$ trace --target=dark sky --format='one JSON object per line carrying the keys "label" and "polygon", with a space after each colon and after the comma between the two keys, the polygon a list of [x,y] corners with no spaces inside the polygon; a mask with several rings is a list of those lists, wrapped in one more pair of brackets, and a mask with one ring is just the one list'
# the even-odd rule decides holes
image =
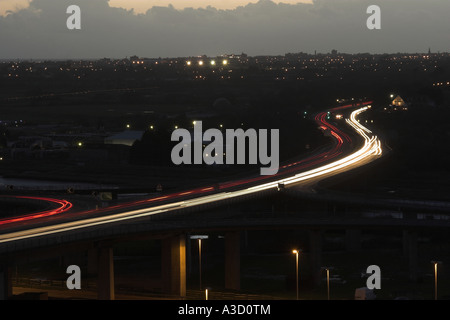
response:
{"label": "dark sky", "polygon": [[[430,46],[433,52],[450,50],[450,0],[317,0],[312,4],[276,4],[267,0],[229,10],[219,10],[212,7],[196,9],[189,8],[178,10],[172,7],[154,7],[145,14],[135,14],[124,9],[110,7],[107,0],[33,0],[28,8],[0,17],[0,59],[20,59],[115,58],[137,55],[143,57],[178,57],[203,55],[214,56],[229,53],[246,53],[250,55],[275,55],[290,52],[329,52],[333,49],[347,53],[368,52],[372,53],[427,52]],[[81,30],[68,30],[66,26],[68,5],[78,5],[81,9]],[[378,5],[381,9],[381,30],[369,30],[365,24],[369,16],[366,12],[368,5]]]}

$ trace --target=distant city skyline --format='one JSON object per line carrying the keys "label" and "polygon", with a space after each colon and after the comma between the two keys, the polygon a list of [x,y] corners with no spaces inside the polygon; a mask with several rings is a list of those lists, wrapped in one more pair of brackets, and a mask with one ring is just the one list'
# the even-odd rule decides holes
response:
{"label": "distant city skyline", "polygon": [[[430,47],[433,52],[450,52],[450,21],[447,15],[450,10],[450,0],[399,0],[395,1],[385,0],[317,0],[307,3],[290,0],[272,2],[268,0],[250,1],[234,0],[230,3],[243,4],[233,9],[220,9],[225,0],[211,0],[217,7],[194,8],[196,4],[207,3],[207,1],[184,1],[189,8],[180,8],[180,0],[128,1],[125,9],[114,6],[123,6],[124,0],[31,0],[15,0],[16,10],[0,17],[0,42],[5,44],[0,52],[0,59],[72,59],[121,58],[134,55],[151,58],[199,56],[205,54],[209,56],[244,52],[250,55],[278,55],[291,52],[326,53],[334,49],[346,53],[426,53]],[[66,26],[66,8],[73,3],[81,7],[81,30],[68,30]],[[381,30],[369,30],[365,24],[368,18],[367,7],[374,4],[381,7]],[[136,14],[130,10],[133,5],[139,6],[142,13],[144,4],[174,3],[174,6],[158,6],[150,8],[145,14]],[[12,0],[0,0],[2,10],[12,4]]]}

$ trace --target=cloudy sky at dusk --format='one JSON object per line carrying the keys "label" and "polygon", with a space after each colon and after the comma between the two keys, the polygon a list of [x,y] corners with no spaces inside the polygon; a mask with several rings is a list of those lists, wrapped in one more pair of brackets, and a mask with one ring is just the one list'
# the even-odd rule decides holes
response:
{"label": "cloudy sky at dusk", "polygon": [[[234,9],[239,6],[244,6],[250,3],[255,3],[259,0],[110,0],[108,4],[112,7],[117,7],[124,8],[128,10],[133,9],[135,13],[145,13],[146,11],[154,6],[162,6],[166,7],[170,4],[177,9],[182,9],[190,7],[195,8],[206,8],[208,5],[218,9]],[[8,11],[13,11],[22,8],[28,7],[31,0],[0,0],[0,15],[4,14]],[[295,4],[300,3],[312,3],[312,0],[284,0],[282,1],[273,1],[277,3]]]}
{"label": "cloudy sky at dusk", "polygon": [[[333,49],[348,53],[369,52],[373,53],[426,52],[430,46],[433,51],[450,51],[450,1],[446,0],[302,0],[269,1],[264,0],[105,0],[0,0],[0,59],[100,58],[104,57],[119,58],[134,55],[145,57],[174,57],[203,55],[215,56],[227,53],[246,53],[250,55],[276,55],[291,52],[329,52]],[[367,7],[374,4],[381,7],[381,30],[370,30],[366,27]],[[81,30],[68,30],[66,26],[68,5],[78,5],[81,9]]]}

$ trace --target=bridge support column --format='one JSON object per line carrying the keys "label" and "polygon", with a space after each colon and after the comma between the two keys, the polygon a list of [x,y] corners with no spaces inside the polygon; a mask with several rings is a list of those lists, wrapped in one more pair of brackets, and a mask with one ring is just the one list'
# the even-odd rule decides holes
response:
{"label": "bridge support column", "polygon": [[164,292],[182,297],[186,297],[186,235],[183,234],[172,236],[162,240],[162,286]]}
{"label": "bridge support column", "polygon": [[114,279],[113,251],[112,247],[99,247],[98,250],[98,261],[97,259],[98,267],[98,300],[115,300]]}
{"label": "bridge support column", "polygon": [[227,232],[225,235],[225,285],[226,289],[236,290],[240,290],[240,232]]}
{"label": "bridge support column", "polygon": [[362,247],[361,240],[361,234],[362,234],[361,230],[353,229],[347,229],[345,234],[345,238],[346,250],[350,252],[352,252],[361,251]]}
{"label": "bridge support column", "polygon": [[311,273],[314,287],[320,284],[321,277],[322,257],[322,230],[315,230],[309,230],[310,253],[311,261]]}
{"label": "bridge support column", "polygon": [[13,294],[12,289],[12,270],[9,264],[7,263],[0,263],[0,300],[7,300],[11,298]]}
{"label": "bridge support column", "polygon": [[409,270],[409,279],[412,281],[417,281],[418,277],[418,249],[417,232],[413,231],[409,231],[405,230],[403,233],[403,247],[406,252],[404,253],[408,260]]}

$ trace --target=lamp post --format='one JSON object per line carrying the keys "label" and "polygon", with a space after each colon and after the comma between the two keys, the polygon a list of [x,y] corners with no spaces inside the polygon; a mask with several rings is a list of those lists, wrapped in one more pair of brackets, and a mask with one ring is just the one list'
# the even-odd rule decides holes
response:
{"label": "lamp post", "polygon": [[331,267],[322,267],[322,270],[326,270],[327,282],[327,300],[330,300],[330,270],[334,268]]}
{"label": "lamp post", "polygon": [[430,262],[433,264],[434,264],[434,274],[435,290],[435,300],[439,299],[437,297],[437,284],[438,268],[438,264],[440,264],[443,262],[439,261],[434,261],[434,260]]}
{"label": "lamp post", "polygon": [[202,288],[202,269],[201,271],[202,263],[202,257],[201,252],[202,246],[202,239],[200,238],[198,239],[199,257],[199,283],[200,291]]}
{"label": "lamp post", "polygon": [[296,298],[298,301],[299,297],[299,277],[298,266],[299,250],[293,250],[292,253],[296,255]]}
{"label": "lamp post", "polygon": [[202,269],[201,271],[202,263],[202,252],[201,254],[202,248],[202,239],[208,239],[208,236],[206,235],[195,235],[190,237],[190,239],[193,239],[198,240],[199,261],[199,289],[202,290]]}
{"label": "lamp post", "polygon": [[330,269],[328,268],[326,269],[327,273],[327,299],[330,300],[330,290],[329,279]]}

